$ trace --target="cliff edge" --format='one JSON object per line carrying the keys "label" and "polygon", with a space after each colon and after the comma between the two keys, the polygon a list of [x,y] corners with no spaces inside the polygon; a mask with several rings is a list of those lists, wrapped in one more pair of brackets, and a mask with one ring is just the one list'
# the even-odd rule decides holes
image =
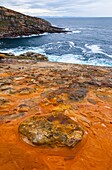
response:
{"label": "cliff edge", "polygon": [[22,35],[27,36],[33,34],[38,34],[46,32],[51,33],[57,33],[64,32],[66,31],[61,28],[55,27],[53,26],[47,21],[43,19],[26,15],[20,13],[6,8],[1,6],[0,7],[0,38],[9,37],[11,37],[24,36]]}

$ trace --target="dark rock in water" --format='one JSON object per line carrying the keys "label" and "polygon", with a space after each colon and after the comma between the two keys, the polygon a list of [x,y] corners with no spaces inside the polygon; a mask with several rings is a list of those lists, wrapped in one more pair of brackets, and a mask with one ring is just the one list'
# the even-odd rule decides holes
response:
{"label": "dark rock in water", "polygon": [[35,60],[44,61],[48,61],[48,59],[45,55],[37,53],[31,52],[27,52],[25,53],[24,53],[19,56],[18,55],[18,59],[28,59]]}
{"label": "dark rock in water", "polygon": [[34,34],[39,34],[47,32],[49,33],[53,33],[68,32],[61,28],[55,27],[54,27],[47,21],[43,19],[35,17],[28,16],[3,7],[1,5],[0,8],[0,38],[9,37],[26,36]]}
{"label": "dark rock in water", "polygon": [[59,113],[61,114],[54,114],[49,116],[43,117],[36,116],[32,117],[20,124],[19,128],[19,132],[22,136],[23,140],[26,139],[32,144],[37,145],[45,145],[54,147],[57,146],[61,147],[65,146],[72,147],[76,146],[82,139],[84,134],[84,132],[83,128],[67,116],[64,116],[66,115]]}
{"label": "dark rock in water", "polygon": [[0,53],[0,61],[2,61],[2,59],[14,59],[23,60],[27,60],[42,61],[48,61],[48,57],[45,56],[45,55],[37,53],[31,52],[28,52],[24,53],[18,56],[13,55],[15,54],[9,53]]}

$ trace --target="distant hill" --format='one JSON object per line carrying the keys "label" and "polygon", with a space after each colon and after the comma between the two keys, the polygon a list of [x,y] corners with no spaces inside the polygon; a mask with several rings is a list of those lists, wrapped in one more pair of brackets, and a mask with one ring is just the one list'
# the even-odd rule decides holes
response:
{"label": "distant hill", "polygon": [[47,21],[43,19],[22,14],[18,12],[8,9],[4,7],[0,6],[0,38],[9,37],[14,37],[26,35],[36,34],[45,33],[43,32],[56,33],[65,32],[62,28],[58,28],[53,26]]}

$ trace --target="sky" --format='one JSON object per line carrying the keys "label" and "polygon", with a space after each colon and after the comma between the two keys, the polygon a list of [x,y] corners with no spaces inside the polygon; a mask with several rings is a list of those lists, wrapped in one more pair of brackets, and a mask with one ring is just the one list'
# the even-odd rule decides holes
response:
{"label": "sky", "polygon": [[112,0],[0,0],[0,6],[3,6],[14,10],[28,15],[37,16],[53,16],[62,17],[66,16],[71,17],[112,17]]}

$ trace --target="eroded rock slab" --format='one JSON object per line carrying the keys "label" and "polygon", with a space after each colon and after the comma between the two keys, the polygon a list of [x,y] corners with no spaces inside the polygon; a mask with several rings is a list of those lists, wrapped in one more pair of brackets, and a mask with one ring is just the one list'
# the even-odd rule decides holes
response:
{"label": "eroded rock slab", "polygon": [[73,147],[81,141],[83,137],[84,133],[84,132],[83,128],[74,121],[67,116],[63,114],[59,113],[61,114],[55,114],[50,116],[42,117],[36,116],[32,117],[20,124],[19,129],[19,133],[22,134],[24,140],[24,137],[28,139],[32,144],[37,145],[48,145],[53,147],[56,146],[64,146]]}
{"label": "eroded rock slab", "polygon": [[[70,64],[46,62],[39,62],[31,60],[27,60],[13,59],[13,55],[11,59],[3,59],[0,65],[0,138],[0,170],[66,170],[89,170],[93,169],[98,170],[111,170],[112,164],[111,157],[112,159],[112,84],[112,68]],[[39,125],[36,125],[36,121],[42,123],[42,117],[44,122],[47,121],[50,125],[54,123],[58,126],[60,121],[51,122],[53,113],[63,113],[63,115],[67,115],[70,119],[71,124],[77,121],[84,129],[84,135],[82,135],[82,141],[74,147],[46,147],[49,145],[37,144],[36,145],[42,145],[39,147],[35,146],[35,141],[32,144],[33,137],[36,134],[37,130],[33,133],[34,129]],[[68,140],[64,137],[61,144],[52,142],[50,146],[67,146],[66,143],[71,140]],[[62,132],[68,134],[66,133],[71,131],[65,129],[69,126],[66,124],[62,124]],[[43,127],[39,133],[41,132],[46,134],[45,127]],[[25,143],[20,137],[21,136],[27,142],[28,140],[29,144]],[[71,139],[71,136],[67,136],[67,139]],[[47,130],[50,135],[51,130]],[[18,134],[18,125],[19,129],[20,134]],[[49,116],[51,120],[47,120]],[[45,135],[46,139],[50,140]],[[22,133],[26,133],[26,135]]]}

